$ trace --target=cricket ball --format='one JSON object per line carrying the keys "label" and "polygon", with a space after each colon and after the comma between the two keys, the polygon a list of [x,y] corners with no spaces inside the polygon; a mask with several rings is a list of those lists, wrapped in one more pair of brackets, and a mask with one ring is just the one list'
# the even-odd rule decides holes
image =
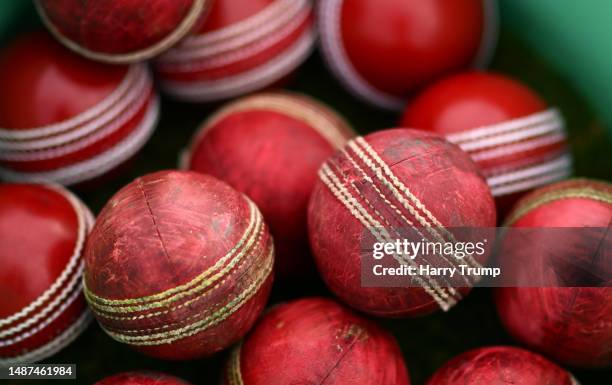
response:
{"label": "cricket ball", "polygon": [[0,367],[37,362],[46,359],[72,342],[90,323],[91,317],[82,294],[83,248],[86,236],[94,221],[90,211],[78,198],[59,186],[38,184],[0,184],[0,294]]}
{"label": "cricket ball", "polygon": [[210,355],[235,343],[250,329],[266,303],[272,283],[273,244],[262,216],[254,203],[228,185],[210,176],[184,171],[162,171],[140,177],[117,192],[102,210],[86,243],[85,254],[84,293],[98,322],[111,337],[151,356],[167,359],[190,359]]}
{"label": "cricket ball", "polygon": [[393,0],[381,1],[359,0],[320,0],[318,7],[318,26],[321,38],[323,56],[330,69],[349,91],[369,103],[387,109],[400,110],[404,107],[406,99],[417,89],[450,73],[471,67],[481,68],[487,65],[496,45],[497,35],[496,0],[425,1],[413,0]]}
{"label": "cricket ball", "polygon": [[518,348],[506,346],[495,346],[476,349],[463,353],[444,364],[428,381],[426,385],[481,385],[504,384],[537,385],[578,385],[578,383],[570,373],[539,355]]}
{"label": "cricket ball", "polygon": [[201,27],[178,45],[160,57],[156,62],[156,68],[162,89],[170,95],[180,100],[195,102],[212,102],[228,99],[275,85],[290,76],[309,55],[315,44],[315,32],[313,24],[312,0],[215,0],[211,6],[210,13]]}
{"label": "cricket ball", "polygon": [[147,141],[155,127],[159,111],[157,98],[153,88],[152,79],[144,63],[129,66],[100,64],[81,57],[65,49],[45,33],[37,32],[21,36],[0,53],[0,157],[0,178],[12,181],[51,181],[66,185],[75,184],[100,177],[112,171],[133,157]]}
{"label": "cricket ball", "polygon": [[347,385],[409,385],[408,373],[400,350],[393,336],[372,322],[361,317],[330,299],[318,298],[307,298],[279,305],[273,308],[257,323],[255,328],[239,346],[232,352],[225,374],[225,385],[312,384]]}
{"label": "cricket ball", "polygon": [[[447,282],[444,277],[416,277],[418,285],[406,277],[406,285],[399,287],[371,287],[362,285],[362,258],[371,258],[365,250],[371,250],[372,244],[363,244],[369,239],[382,243],[388,243],[404,237],[404,229],[410,229],[411,242],[457,243],[457,239],[450,228],[475,228],[495,226],[496,216],[494,203],[485,180],[481,177],[471,158],[457,146],[434,134],[413,129],[389,129],[354,139],[325,162],[321,169],[309,203],[308,222],[310,241],[316,264],[323,278],[333,292],[346,303],[357,309],[374,315],[393,317],[426,314],[438,308],[447,310],[458,301],[473,283],[469,278],[460,288]],[[420,255],[414,260],[398,260],[399,264],[442,266],[455,266],[463,264],[476,268],[487,262],[488,252],[460,260],[454,256]]]}
{"label": "cricket ball", "polygon": [[327,107],[307,97],[295,94],[269,93],[250,96],[229,104],[210,117],[195,135],[182,160],[182,167],[217,177],[251,198],[261,210],[274,238],[276,254],[276,276],[286,279],[300,277],[310,267],[314,270],[308,247],[306,216],[309,197],[317,179],[317,171],[324,161],[353,136],[353,131],[343,119]]}
{"label": "cricket ball", "polygon": [[425,90],[410,103],[399,125],[432,131],[444,136],[470,154],[485,176],[500,208],[507,209],[514,203],[520,194],[528,190],[563,179],[571,175],[572,161],[568,148],[564,120],[557,109],[552,108],[531,89],[514,79],[495,73],[471,72],[451,76],[436,83]]}
{"label": "cricket ball", "polygon": [[[584,367],[604,367],[612,364],[612,265],[609,258],[600,260],[612,247],[610,236],[604,239],[582,239],[590,233],[579,228],[601,229],[605,234],[612,222],[612,187],[610,183],[576,179],[558,183],[536,190],[519,201],[505,223],[512,228],[571,228],[563,233],[565,238],[561,247],[555,247],[555,236],[542,232],[537,232],[527,244],[545,244],[544,252],[532,253],[529,257],[529,269],[536,269],[535,274],[540,274],[538,268],[542,260],[551,262],[542,274],[548,280],[534,287],[505,287],[496,289],[496,302],[499,315],[507,330],[520,342],[565,364]],[[584,287],[562,284],[563,277],[579,275],[585,266],[597,266],[603,264],[596,270],[601,278]],[[501,243],[500,259],[512,259],[520,256],[521,244],[509,244]],[[525,314],[529,314],[529,322],[525,322]]]}
{"label": "cricket ball", "polygon": [[179,378],[162,373],[156,372],[126,372],[107,377],[95,383],[94,385],[190,385],[190,383]]}
{"label": "cricket ball", "polygon": [[203,15],[211,0],[151,0],[144,2],[140,0],[116,0],[94,1],[68,0],[36,0],[35,2],[39,15],[49,31],[64,45],[74,51],[91,59],[111,63],[130,63],[149,59],[172,47],[191,31]]}

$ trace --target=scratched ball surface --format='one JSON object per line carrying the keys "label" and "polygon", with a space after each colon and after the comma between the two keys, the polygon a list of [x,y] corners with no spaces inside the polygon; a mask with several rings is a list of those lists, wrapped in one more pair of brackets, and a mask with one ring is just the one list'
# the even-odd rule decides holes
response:
{"label": "scratched ball surface", "polygon": [[94,385],[191,385],[188,382],[176,377],[157,372],[126,372],[107,377],[95,383]]}
{"label": "scratched ball surface", "polygon": [[184,158],[184,166],[192,170],[217,177],[251,198],[261,210],[274,238],[276,253],[277,278],[285,280],[299,278],[315,268],[309,253],[306,219],[308,200],[317,179],[317,172],[322,163],[347,141],[353,134],[347,123],[333,111],[321,104],[304,96],[293,94],[267,93],[244,98],[225,106],[205,122],[195,136]]}
{"label": "scratched ball surface", "polygon": [[[390,317],[418,315],[431,312],[438,308],[448,309],[461,298],[463,290],[444,289],[444,279],[427,280],[418,285],[412,284],[399,287],[363,287],[361,267],[362,258],[372,258],[371,254],[363,253],[364,243],[371,239],[383,243],[402,238],[402,230],[411,229],[411,237],[418,235],[413,241],[455,241],[454,236],[444,228],[478,228],[495,226],[495,208],[488,186],[467,154],[441,137],[422,131],[406,129],[389,129],[355,139],[325,162],[319,173],[319,179],[311,197],[308,216],[310,242],[318,269],[330,289],[346,303],[362,311],[377,315]],[[452,259],[446,260],[432,255],[421,264],[455,266],[461,261]],[[464,260],[471,265],[477,266],[485,261],[487,253]]]}
{"label": "scratched ball surface", "polygon": [[210,355],[235,343],[249,330],[265,304],[272,283],[273,255],[272,241],[259,210],[252,202],[226,184],[212,177],[191,172],[161,171],[138,178],[115,194],[100,213],[85,248],[85,292],[88,302],[100,324],[114,339],[127,344],[148,355],[169,359],[188,359]]}
{"label": "scratched ball surface", "polygon": [[241,345],[234,349],[229,361],[225,375],[224,385],[314,384],[324,383],[331,385],[409,385],[409,376],[400,349],[392,336],[372,322],[361,317],[330,299],[316,298],[306,298],[275,306],[262,318]]}
{"label": "scratched ball surface", "polygon": [[466,352],[452,359],[442,366],[428,381],[426,385],[489,385],[493,384],[548,385],[577,385],[576,381],[570,373],[539,355],[518,348],[501,346],[496,346],[477,349]]}
{"label": "scratched ball surface", "polygon": [[94,1],[64,0],[37,0],[38,12],[49,30],[65,45],[75,51],[92,59],[109,62],[133,62],[145,60],[157,55],[175,44],[188,33],[196,24],[209,4],[209,0],[153,0],[145,2],[138,0],[116,0]]}
{"label": "scratched ball surface", "polygon": [[[536,190],[519,201],[506,220],[506,225],[515,228],[551,228],[551,233],[539,231],[523,241],[528,248],[532,243],[546,245],[535,253],[531,247],[529,267],[531,274],[541,274],[547,279],[536,287],[505,287],[496,289],[496,305],[502,322],[512,336],[522,343],[551,357],[563,364],[586,367],[603,367],[612,365],[612,289],[609,285],[612,269],[609,258],[605,259],[606,251],[612,249],[612,242],[609,236],[602,238],[612,222],[612,187],[610,183],[584,179],[577,179],[558,183]],[[513,244],[509,242],[501,244],[499,255],[502,260],[520,258],[521,244]],[[597,279],[592,279],[583,287],[569,287],[573,281],[564,284],[564,277],[576,277],[594,268]],[[559,247],[555,245],[559,231],[564,238]],[[579,227],[590,228],[595,231],[580,230]],[[541,273],[539,266],[546,267],[545,273]],[[529,322],[525,322],[525,315],[529,315]]]}

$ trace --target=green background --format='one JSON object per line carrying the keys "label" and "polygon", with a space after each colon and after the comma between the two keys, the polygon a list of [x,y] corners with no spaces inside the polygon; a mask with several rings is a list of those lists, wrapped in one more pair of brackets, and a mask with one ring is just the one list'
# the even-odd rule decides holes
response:
{"label": "green background", "polygon": [[[612,98],[612,50],[610,46],[609,17],[612,13],[612,2],[601,1],[585,2],[536,0],[502,0],[503,27],[498,48],[492,68],[515,76],[533,87],[553,105],[559,106],[567,121],[578,175],[612,180],[612,145],[608,133],[612,133],[612,110],[607,106]],[[413,384],[420,385],[446,360],[466,350],[486,345],[514,343],[501,327],[488,289],[476,289],[452,311],[415,319],[380,321],[397,337],[406,358]],[[108,375],[127,370],[147,369],[164,371],[180,376],[197,384],[216,384],[226,353],[208,359],[189,362],[167,362],[151,359],[134,352],[106,336],[97,325],[92,325],[77,341],[47,362],[76,363],[78,380],[70,383],[90,384]],[[148,172],[175,167],[179,150],[185,146],[193,132],[214,107],[176,103],[163,99],[160,125],[131,170],[105,186],[77,193],[97,212],[114,192],[137,176]],[[346,116],[359,132],[364,133],[394,125],[398,117],[394,114],[382,112],[362,104],[347,94],[327,72],[319,55],[315,54],[301,69],[290,88],[313,96],[329,104]],[[0,48],[15,34],[38,26],[38,21],[28,0],[0,0]],[[612,370],[582,370],[569,368],[583,385],[612,385]],[[319,282],[274,294],[273,302],[308,295],[329,295]],[[37,383],[26,381],[7,381],[6,385]]]}

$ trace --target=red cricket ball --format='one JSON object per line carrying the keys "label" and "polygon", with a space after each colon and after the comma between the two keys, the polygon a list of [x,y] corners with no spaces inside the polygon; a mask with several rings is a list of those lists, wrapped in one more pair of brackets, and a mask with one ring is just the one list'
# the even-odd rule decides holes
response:
{"label": "red cricket ball", "polygon": [[540,385],[578,385],[578,383],[569,372],[540,356],[525,350],[504,346],[495,346],[476,349],[464,353],[450,360],[439,369],[427,383],[427,385],[494,385],[501,384]]}
{"label": "red cricket ball", "polygon": [[401,121],[402,126],[429,130],[442,135],[469,153],[486,177],[500,208],[509,208],[520,194],[530,189],[566,178],[571,172],[571,158],[567,146],[564,122],[558,111],[550,107],[533,90],[513,79],[500,74],[473,72],[451,76],[436,83],[425,90],[410,103]]}
{"label": "red cricket ball", "polygon": [[68,0],[37,0],[35,3],[41,19],[54,36],[70,49],[89,58],[110,63],[122,63],[142,61],[157,55],[171,47],[189,33],[200,19],[211,0],[151,0],[144,2],[140,0],[116,0],[94,1]]}
{"label": "red cricket ball", "polygon": [[[611,284],[612,270],[609,259],[602,261],[608,271],[598,271],[605,277],[603,282],[594,282],[592,287],[555,287],[557,280],[569,274],[586,257],[585,264],[593,264],[594,252],[612,250],[612,242],[609,237],[597,242],[579,237],[589,234],[574,228],[582,227],[608,229],[612,220],[612,187],[610,183],[587,180],[568,180],[536,190],[519,201],[505,224],[514,228],[557,228],[570,227],[579,236],[563,242],[562,248],[556,248],[552,245],[544,247],[547,254],[530,255],[530,269],[535,269],[543,258],[557,262],[544,272],[550,281],[548,287],[510,287],[498,288],[496,292],[496,303],[501,320],[510,333],[519,341],[565,364],[588,367],[612,365],[612,290]],[[515,253],[521,253],[520,245],[502,244],[500,258],[514,258]],[[543,233],[538,233],[531,242],[550,244],[551,240]],[[590,254],[584,255],[585,247]],[[572,261],[568,265],[562,261]],[[526,314],[530,320],[525,321]]]}
{"label": "red cricket ball", "polygon": [[306,219],[308,200],[317,179],[317,172],[322,163],[354,135],[347,123],[333,111],[313,100],[297,94],[271,93],[247,97],[227,105],[207,120],[194,137],[188,151],[184,153],[183,167],[217,177],[251,198],[261,210],[274,238],[276,253],[277,276],[285,279],[296,278],[313,266],[309,252]]}
{"label": "red cricket ball", "polygon": [[380,107],[397,110],[403,108],[405,100],[417,89],[449,73],[473,66],[483,68],[488,62],[497,40],[497,25],[496,2],[492,0],[429,1],[409,0],[390,0],[382,1],[360,0],[319,0],[318,22],[324,56],[331,70],[349,90],[366,101]]}
{"label": "red cricket ball", "polygon": [[67,50],[56,42],[47,33],[37,32],[25,35],[14,41],[0,53],[0,172],[0,178],[15,181],[33,181],[48,180],[63,184],[74,184],[99,177],[110,172],[134,156],[150,137],[155,127],[159,110],[151,76],[143,63],[130,66],[116,66],[98,63],[85,59]]}
{"label": "red cricket ball", "polygon": [[320,298],[307,298],[276,306],[269,311],[257,324],[253,331],[233,352],[226,370],[225,385],[316,384],[324,383],[331,385],[409,385],[408,373],[400,350],[393,336],[372,322],[357,315],[332,300]]}
{"label": "red cricket ball", "polygon": [[272,283],[273,255],[272,239],[255,204],[223,182],[212,177],[192,172],[162,171],[138,178],[115,194],[101,212],[87,241],[85,249],[85,295],[99,323],[111,337],[151,356],[168,359],[190,359],[209,355],[236,343],[250,328],[266,303]]}
{"label": "red cricket ball", "polygon": [[[390,242],[403,237],[402,229],[414,229],[412,236],[419,234],[419,238],[410,241],[456,242],[450,227],[475,228],[495,226],[496,217],[494,203],[488,187],[469,156],[454,145],[436,135],[422,131],[406,129],[392,129],[378,132],[352,140],[340,151],[327,160],[319,172],[319,178],[311,197],[308,216],[310,242],[318,269],[331,290],[345,302],[362,311],[381,316],[400,316],[424,314],[439,308],[447,310],[461,298],[462,292],[446,285],[444,279],[427,279],[411,287],[366,287],[362,285],[361,259],[367,257],[362,254],[364,240],[370,237],[379,242]],[[459,260],[431,255],[418,260],[421,264],[457,266]],[[475,268],[486,261],[487,253],[461,261]]]}
{"label": "red cricket ball", "polygon": [[275,85],[292,74],[301,63],[308,57],[314,46],[315,36],[313,21],[312,0],[214,0],[207,19],[197,31],[157,60],[156,68],[163,90],[177,99],[198,102],[208,102],[228,99]]}
{"label": "red cricket ball", "polygon": [[126,372],[107,377],[95,383],[94,385],[190,385],[190,383],[179,378],[162,373],[156,372]]}
{"label": "red cricket ball", "polygon": [[35,362],[46,359],[72,342],[88,325],[91,317],[82,294],[82,276],[83,266],[82,251],[86,236],[93,223],[93,216],[81,201],[65,189],[54,185],[20,184],[0,184],[0,294],[0,367]]}

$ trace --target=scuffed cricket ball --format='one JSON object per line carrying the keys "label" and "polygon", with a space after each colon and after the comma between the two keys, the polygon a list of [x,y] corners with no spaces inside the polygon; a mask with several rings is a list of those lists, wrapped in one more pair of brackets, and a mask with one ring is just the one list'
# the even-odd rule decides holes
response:
{"label": "scuffed cricket ball", "polygon": [[66,46],[80,54],[95,60],[113,63],[122,63],[142,61],[153,57],[170,48],[190,32],[203,15],[211,0],[149,0],[145,2],[138,0],[114,0],[92,1],[70,0],[36,0],[37,10],[42,20],[51,33]]}
{"label": "scuffed cricket ball", "polygon": [[472,67],[481,68],[487,65],[497,40],[496,0],[466,0],[450,1],[388,0],[382,1],[360,0],[319,0],[318,5],[318,26],[321,37],[322,53],[331,70],[351,92],[365,101],[382,108],[400,110],[404,107],[405,100],[421,87],[453,72]]}
{"label": "scuffed cricket ball", "polygon": [[[506,226],[513,228],[551,228],[550,232],[557,232],[562,228],[570,228],[561,233],[565,239],[557,247],[555,235],[540,231],[522,243],[510,242],[501,244],[500,259],[519,258],[529,252],[529,263],[521,263],[533,274],[546,277],[546,281],[531,287],[505,287],[496,289],[496,302],[499,315],[507,330],[519,341],[565,364],[586,367],[604,367],[612,364],[612,266],[609,253],[612,248],[612,241],[608,233],[612,222],[612,184],[584,179],[577,179],[558,183],[536,190],[518,202],[506,221]],[[594,269],[598,278],[581,287],[571,287],[574,280],[564,283],[564,277],[580,277],[584,270]],[[591,232],[585,228],[594,229],[596,234],[604,237],[590,238]],[[542,248],[534,251],[531,244],[543,244]],[[540,272],[539,266],[544,266],[545,270]]]}
{"label": "scuffed cricket ball", "polygon": [[332,300],[320,298],[308,298],[276,306],[263,317],[241,345],[233,351],[226,372],[225,385],[315,384],[344,385],[409,385],[409,377],[400,349],[392,336],[375,324],[357,315]]}
{"label": "scuffed cricket ball", "polygon": [[95,383],[94,385],[190,385],[190,383],[179,378],[159,372],[126,372],[107,377]]}
{"label": "scuffed cricket ball", "polygon": [[568,147],[564,120],[557,109],[553,108],[531,89],[514,79],[495,73],[471,72],[451,76],[428,87],[410,103],[401,121],[402,126],[428,130],[444,136],[470,154],[486,177],[500,209],[507,211],[520,195],[531,189],[567,178],[571,174],[572,162]]}
{"label": "scuffed cricket ball", "polygon": [[35,184],[0,184],[0,367],[38,362],[51,356],[72,342],[89,324],[92,318],[82,294],[83,248],[87,234],[93,225],[93,216],[87,207],[75,196],[68,191],[56,185]]}
{"label": "scuffed cricket ball", "polygon": [[162,171],[138,178],[115,194],[101,212],[86,244],[85,255],[85,295],[99,323],[111,337],[151,356],[168,359],[189,359],[210,355],[235,343],[248,331],[265,305],[272,284],[273,252],[272,240],[256,205],[226,184],[212,177],[192,172]]}
{"label": "scuffed cricket ball", "polygon": [[[423,277],[420,282],[406,276],[406,285],[400,287],[362,286],[362,258],[373,258],[362,250],[373,247],[367,239],[383,244],[406,238],[413,242],[456,243],[456,239],[449,227],[477,229],[495,226],[496,217],[494,203],[486,183],[468,155],[441,137],[424,131],[405,129],[389,129],[354,139],[324,163],[319,172],[319,179],[312,194],[309,206],[308,221],[310,242],[318,269],[330,289],[346,303],[364,312],[381,316],[403,316],[425,314],[439,308],[447,310],[459,300],[472,283],[466,281],[464,289],[454,289],[461,286],[449,284],[444,277]],[[418,263],[422,265],[455,266],[463,263],[476,268],[486,262],[488,252],[460,260],[454,256],[420,255],[416,260],[405,260],[406,264]],[[405,237],[404,229],[410,229],[412,233]]]}
{"label": "scuffed cricket ball", "polygon": [[193,138],[190,148],[183,154],[183,167],[217,177],[251,198],[261,210],[273,236],[275,244],[277,277],[285,280],[299,277],[314,267],[309,252],[306,219],[308,200],[317,179],[317,172],[322,163],[354,135],[347,123],[333,111],[311,99],[297,94],[270,93],[247,97],[227,105],[207,120]]}
{"label": "scuffed cricket ball", "polygon": [[501,346],[476,349],[466,352],[450,360],[439,369],[427,383],[427,385],[487,385],[500,384],[533,385],[579,385],[570,373],[539,355],[518,348]]}

